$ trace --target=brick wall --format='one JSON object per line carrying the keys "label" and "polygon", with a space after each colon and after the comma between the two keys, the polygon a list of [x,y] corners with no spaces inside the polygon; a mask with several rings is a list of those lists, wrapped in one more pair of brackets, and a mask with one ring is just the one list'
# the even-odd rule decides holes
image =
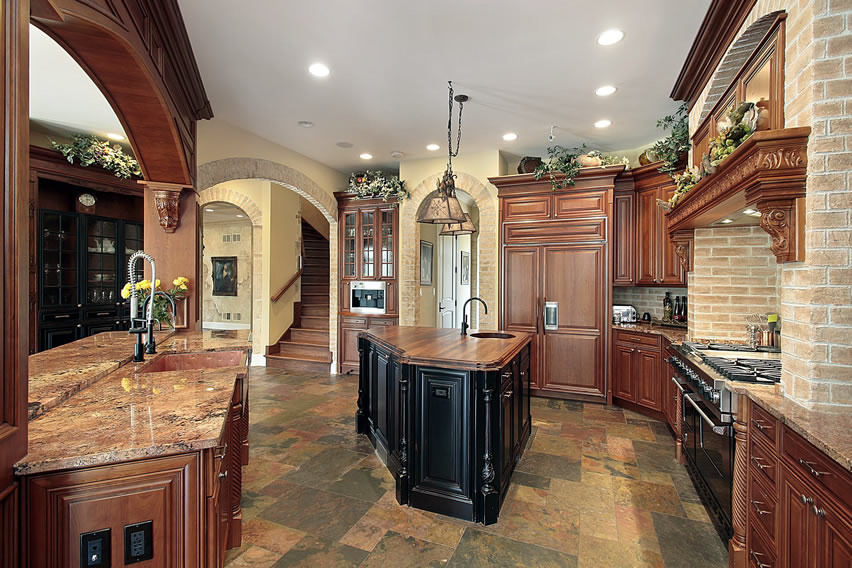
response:
{"label": "brick wall", "polygon": [[699,229],[695,231],[693,270],[689,284],[689,298],[691,306],[691,315],[689,319],[690,337],[705,340],[723,340],[741,342],[747,340],[745,315],[753,313],[777,313],[778,307],[777,269],[774,256],[769,249],[770,236],[758,227],[724,227],[709,229]]}
{"label": "brick wall", "polygon": [[[639,319],[646,312],[651,314],[652,318],[662,319],[663,315],[663,302],[666,292],[669,292],[673,303],[676,296],[687,296],[687,288],[664,288],[642,287],[613,287],[613,305],[632,305],[637,309]],[[688,299],[688,312],[691,307]]]}

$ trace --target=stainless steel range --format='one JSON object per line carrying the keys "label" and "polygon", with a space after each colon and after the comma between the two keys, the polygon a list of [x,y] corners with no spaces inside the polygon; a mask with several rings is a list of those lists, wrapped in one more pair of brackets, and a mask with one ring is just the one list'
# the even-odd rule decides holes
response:
{"label": "stainless steel range", "polygon": [[743,381],[772,384],[780,380],[781,367],[779,350],[775,348],[761,350],[734,344],[703,344],[686,342],[678,346],[671,346],[669,361],[677,373],[672,379],[683,393],[682,414],[682,443],[689,473],[711,516],[722,539],[726,541],[732,536],[732,489],[735,445],[733,423],[737,413],[737,397],[728,388],[728,381]]}

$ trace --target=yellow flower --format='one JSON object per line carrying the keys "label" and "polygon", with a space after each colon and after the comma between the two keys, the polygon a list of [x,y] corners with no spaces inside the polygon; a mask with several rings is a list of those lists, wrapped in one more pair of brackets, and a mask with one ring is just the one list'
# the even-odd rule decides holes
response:
{"label": "yellow flower", "polygon": [[185,286],[181,289],[185,289],[186,284],[190,283],[189,282],[189,279],[185,277],[181,276],[180,276],[175,279],[174,278],[173,284],[174,286],[179,288],[183,286]]}
{"label": "yellow flower", "polygon": [[187,288],[186,284],[181,284],[177,286],[178,289],[183,290],[187,290]]}
{"label": "yellow flower", "polygon": [[155,284],[155,288],[159,288],[161,283],[160,279],[157,279]]}
{"label": "yellow flower", "polygon": [[120,293],[122,298],[127,299],[130,297],[131,293],[130,283],[129,282],[125,284]]}
{"label": "yellow flower", "polygon": [[145,290],[147,290],[151,288],[151,282],[147,280],[143,280],[137,283],[136,284],[136,289],[140,291]]}

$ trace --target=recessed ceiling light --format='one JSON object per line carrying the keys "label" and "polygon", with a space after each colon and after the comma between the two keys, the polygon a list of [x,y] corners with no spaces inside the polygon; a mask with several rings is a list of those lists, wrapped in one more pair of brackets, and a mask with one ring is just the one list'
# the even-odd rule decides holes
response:
{"label": "recessed ceiling light", "polygon": [[215,209],[210,208],[206,208],[205,211],[208,212],[215,212]]}
{"label": "recessed ceiling light", "polygon": [[597,128],[604,128],[608,127],[612,124],[610,120],[605,119],[597,121],[593,125]]}
{"label": "recessed ceiling light", "polygon": [[372,154],[368,153],[361,153],[359,157],[364,160],[369,160],[373,158]]}
{"label": "recessed ceiling light", "polygon": [[440,146],[437,144],[432,143],[434,144],[428,144],[426,147],[427,150],[432,151],[436,151],[440,149]]}
{"label": "recessed ceiling light", "polygon": [[245,217],[244,216],[243,214],[236,214],[236,217],[241,218]]}
{"label": "recessed ceiling light", "polygon": [[313,75],[317,77],[324,77],[329,76],[330,72],[329,68],[325,65],[321,63],[314,63],[309,66],[309,72]]}
{"label": "recessed ceiling light", "polygon": [[506,141],[512,141],[516,140],[518,137],[517,133],[510,132],[503,135],[503,140]]}
{"label": "recessed ceiling light", "polygon": [[404,153],[400,151],[392,151],[390,154],[392,158],[399,159],[403,157],[404,157]]}
{"label": "recessed ceiling light", "polygon": [[611,29],[603,32],[598,36],[597,41],[598,45],[607,46],[617,43],[623,39],[624,34],[621,30],[617,29]]}
{"label": "recessed ceiling light", "polygon": [[733,223],[733,220],[731,219],[724,219],[719,222],[723,224],[728,224]]}
{"label": "recessed ceiling light", "polygon": [[759,217],[761,216],[760,212],[754,209],[747,209],[743,211],[744,214],[752,216]]}
{"label": "recessed ceiling light", "polygon": [[595,94],[598,96],[608,96],[616,92],[616,87],[608,85],[607,86],[603,86],[596,89]]}
{"label": "recessed ceiling light", "polygon": [[310,121],[302,120],[297,123],[299,127],[308,128],[312,128],[314,125],[314,123]]}
{"label": "recessed ceiling light", "polygon": [[336,145],[341,148],[349,148],[353,147],[353,144],[348,142],[343,141],[336,143]]}
{"label": "recessed ceiling light", "polygon": [[121,141],[125,140],[125,136],[115,133],[106,133],[108,134],[106,136],[110,139],[117,141]]}

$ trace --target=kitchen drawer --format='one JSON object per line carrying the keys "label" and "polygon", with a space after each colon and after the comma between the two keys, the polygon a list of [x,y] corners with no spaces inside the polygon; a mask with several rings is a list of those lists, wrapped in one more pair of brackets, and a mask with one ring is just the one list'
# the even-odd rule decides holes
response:
{"label": "kitchen drawer", "polygon": [[775,547],[767,541],[755,524],[749,522],[748,531],[748,564],[749,568],[776,568],[777,565],[776,560]]}
{"label": "kitchen drawer", "polygon": [[606,192],[602,191],[596,191],[594,192],[573,192],[555,196],[554,209],[554,216],[557,218],[572,218],[598,216],[606,215]]}
{"label": "kitchen drawer", "polygon": [[533,245],[543,243],[566,243],[596,241],[602,241],[606,239],[606,219],[570,220],[566,219],[533,223],[504,223],[503,227],[505,244],[514,244]]}
{"label": "kitchen drawer", "polygon": [[356,327],[354,326],[363,327],[367,325],[367,318],[353,317],[341,317],[341,325],[343,326]]}
{"label": "kitchen drawer", "polygon": [[755,475],[762,476],[764,480],[770,482],[772,489],[776,487],[777,474],[778,470],[778,460],[774,450],[767,447],[759,439],[751,436],[749,446],[750,466]]}
{"label": "kitchen drawer", "polygon": [[393,326],[397,325],[397,318],[369,318],[369,326]]}
{"label": "kitchen drawer", "polygon": [[102,308],[89,308],[84,311],[84,319],[94,319],[107,318],[114,319],[118,318],[118,309],[115,307],[106,307]]}
{"label": "kitchen drawer", "polygon": [[781,430],[781,446],[784,457],[792,463],[792,468],[799,472],[806,479],[811,479],[818,485],[828,490],[844,504],[848,507],[852,507],[852,474],[840,467],[837,463],[804,439],[784,425]]}
{"label": "kitchen drawer", "polygon": [[504,199],[503,208],[503,219],[509,221],[523,219],[547,219],[551,217],[552,196],[548,195],[544,196],[534,196]]}
{"label": "kitchen drawer", "polygon": [[767,489],[762,481],[763,476],[753,473],[749,476],[750,480],[750,489],[748,494],[749,502],[749,510],[750,524],[759,524],[766,535],[768,535],[771,544],[775,544],[777,499],[774,490]]}
{"label": "kitchen drawer", "polygon": [[660,348],[660,336],[656,335],[638,332],[618,331],[617,329],[614,333],[616,342],[631,344],[638,344],[653,347]]}
{"label": "kitchen drawer", "polygon": [[751,407],[750,430],[759,437],[761,437],[772,446],[775,447],[777,438],[778,424],[777,420],[770,414],[760,406],[752,402]]}
{"label": "kitchen drawer", "polygon": [[71,321],[77,321],[79,317],[79,311],[76,310],[71,312],[42,312],[41,314],[40,321],[46,323],[63,323]]}

